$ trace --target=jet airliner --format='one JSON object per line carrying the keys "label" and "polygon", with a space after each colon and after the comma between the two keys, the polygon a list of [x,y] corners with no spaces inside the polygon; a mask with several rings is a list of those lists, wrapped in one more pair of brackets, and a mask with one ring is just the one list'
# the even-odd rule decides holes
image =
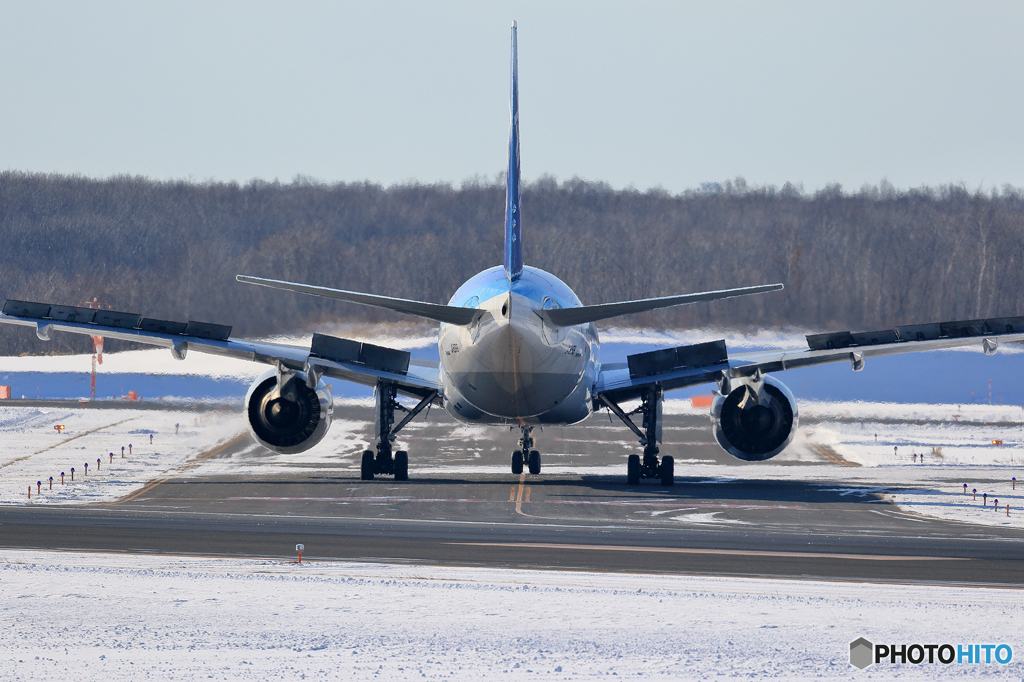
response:
{"label": "jet airliner", "polygon": [[[857,372],[870,357],[979,343],[991,355],[1002,341],[1024,341],[1024,317],[932,323],[871,332],[842,332],[808,335],[806,349],[730,354],[723,340],[628,355],[623,362],[601,363],[597,322],[618,316],[783,289],[782,283],[584,306],[571,288],[554,275],[524,264],[520,186],[517,27],[511,24],[510,113],[504,235],[504,263],[477,274],[459,288],[446,305],[240,275],[237,281],[386,309],[438,322],[439,362],[414,361],[408,352],[317,333],[307,347],[232,338],[230,327],[218,324],[161,320],[134,314],[7,299],[0,322],[34,327],[39,339],[49,340],[55,331],[102,336],[165,347],[181,361],[189,350],[255,361],[272,367],[249,388],[243,404],[254,439],[278,453],[298,453],[320,443],[331,423],[333,398],[325,377],[375,386],[375,449],[362,452],[361,478],[391,475],[397,480],[408,479],[409,453],[394,449],[397,433],[428,406],[437,405],[462,422],[511,426],[521,433],[510,460],[512,474],[541,474],[541,458],[533,436],[537,426],[577,424],[605,407],[636,435],[640,448],[627,457],[627,481],[634,485],[647,478],[673,485],[674,459],[660,453],[664,392],[699,384],[715,384],[710,421],[717,443],[740,460],[761,461],[774,457],[792,441],[798,424],[797,402],[787,387],[771,374],[797,367],[845,361]],[[398,402],[399,394],[417,401],[410,407]],[[639,404],[627,412],[623,404]]]}

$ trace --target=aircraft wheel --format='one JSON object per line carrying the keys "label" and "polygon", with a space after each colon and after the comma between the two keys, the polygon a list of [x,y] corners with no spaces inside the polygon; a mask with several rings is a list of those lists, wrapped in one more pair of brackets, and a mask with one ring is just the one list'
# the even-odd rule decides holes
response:
{"label": "aircraft wheel", "polygon": [[522,474],[523,471],[524,459],[522,451],[517,450],[512,454],[511,469],[513,474],[516,475]]}
{"label": "aircraft wheel", "polygon": [[541,460],[540,453],[535,450],[531,450],[529,454],[529,470],[530,474],[535,475],[539,474],[541,470]]}
{"label": "aircraft wheel", "polygon": [[663,486],[670,486],[674,485],[674,458],[671,456],[663,456],[660,468],[660,472],[661,482]]}
{"label": "aircraft wheel", "polygon": [[394,460],[394,479],[397,481],[404,481],[408,480],[408,452],[400,450],[395,453]]}
{"label": "aircraft wheel", "polygon": [[361,480],[372,480],[374,477],[374,467],[375,461],[374,452],[367,450],[362,453],[361,468]]}
{"label": "aircraft wheel", "polygon": [[632,454],[628,456],[627,465],[627,483],[631,485],[639,484],[640,480],[640,456],[636,454]]}

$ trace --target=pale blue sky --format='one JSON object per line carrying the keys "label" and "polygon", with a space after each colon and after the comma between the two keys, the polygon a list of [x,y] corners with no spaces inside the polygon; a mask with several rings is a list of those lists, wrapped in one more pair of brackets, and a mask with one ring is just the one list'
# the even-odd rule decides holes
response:
{"label": "pale blue sky", "polygon": [[849,190],[887,178],[899,188],[961,181],[971,188],[1024,183],[1024,2],[1004,2],[541,2],[61,2],[0,0],[0,168],[104,176],[123,173],[200,180],[292,179],[297,173],[326,181],[453,181],[502,171],[507,140],[509,24],[519,22],[523,175],[528,181],[546,173],[646,188],[659,185],[673,192],[741,175],[754,184],[802,183],[808,191],[836,181]]}

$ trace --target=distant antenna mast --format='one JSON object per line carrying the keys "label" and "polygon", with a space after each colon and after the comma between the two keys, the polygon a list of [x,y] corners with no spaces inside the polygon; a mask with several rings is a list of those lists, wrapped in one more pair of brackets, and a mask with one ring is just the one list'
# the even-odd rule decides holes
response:
{"label": "distant antenna mast", "polygon": [[[97,365],[102,365],[102,355],[104,344],[104,336],[89,335],[93,342],[92,367],[90,385],[90,400],[95,400],[96,396],[96,377]],[[98,302],[98,298],[94,297],[91,302],[82,303],[81,307],[92,309],[103,309],[104,306]],[[110,310],[110,305],[105,307]]]}

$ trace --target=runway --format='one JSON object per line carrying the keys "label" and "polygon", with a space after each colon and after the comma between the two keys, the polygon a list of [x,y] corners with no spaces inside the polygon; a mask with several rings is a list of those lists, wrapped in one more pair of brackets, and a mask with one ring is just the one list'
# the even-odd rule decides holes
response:
{"label": "runway", "polygon": [[[396,483],[388,477],[358,481],[359,439],[318,468],[250,465],[272,457],[244,436],[197,459],[189,475],[159,480],[116,503],[73,507],[0,507],[0,544],[6,547],[283,558],[293,558],[295,543],[305,544],[305,559],[744,576],[1024,586],[1024,532],[943,521],[901,511],[870,488],[809,482],[748,479],[710,440],[706,419],[678,415],[667,417],[665,452],[677,455],[677,485],[667,488],[652,482],[630,488],[616,467],[632,447],[624,430],[599,421],[576,428],[548,429],[538,438],[551,473],[536,476],[493,473],[495,463],[505,464],[515,436],[498,428],[468,432],[459,424],[435,417],[410,432],[410,482]],[[686,477],[685,460],[722,462],[723,477]],[[570,455],[600,474],[559,473],[558,462]],[[343,408],[338,415],[370,429],[363,408]],[[230,474],[230,462],[249,462],[244,474]],[[780,466],[816,466],[814,462],[783,461]],[[214,474],[204,476],[204,463],[218,463]]]}

